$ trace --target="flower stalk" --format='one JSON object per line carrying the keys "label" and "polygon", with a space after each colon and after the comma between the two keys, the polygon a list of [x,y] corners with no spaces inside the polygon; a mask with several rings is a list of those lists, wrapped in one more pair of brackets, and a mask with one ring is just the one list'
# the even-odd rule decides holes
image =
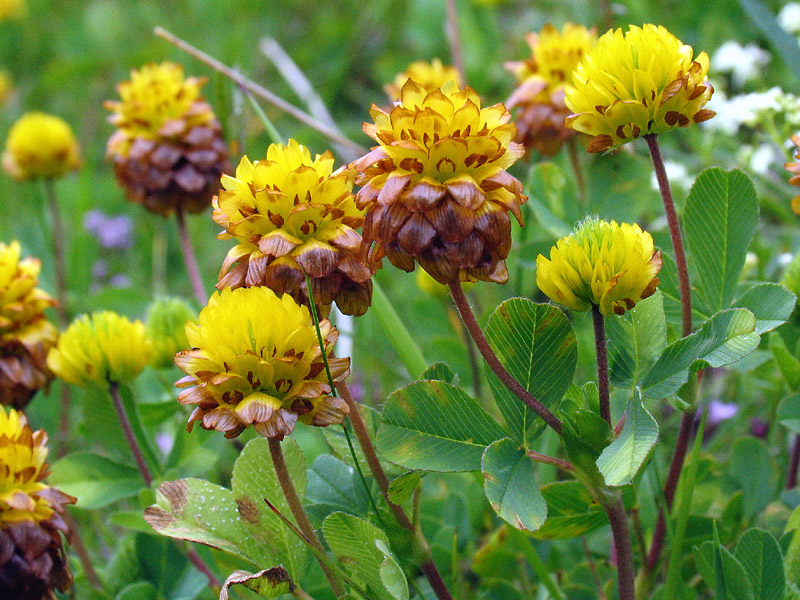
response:
{"label": "flower stalk", "polygon": [[182,252],[194,295],[200,306],[205,306],[208,300],[202,279],[196,256],[188,229],[183,209],[179,205],[176,209],[177,222]]}
{"label": "flower stalk", "polygon": [[142,451],[136,438],[119,392],[119,388],[118,384],[114,382],[110,382],[109,389],[109,393],[112,399],[123,433],[131,451],[140,473],[147,487],[150,488],[153,482],[153,476],[146,462]]}
{"label": "flower stalk", "polygon": [[[320,552],[324,554],[325,550],[315,532],[291,479],[281,446],[281,442],[271,436],[268,440],[270,453],[275,471],[282,490],[300,530],[310,543]],[[340,578],[325,562],[318,557],[318,561],[330,584],[335,594],[338,599],[344,598],[346,594],[344,587]]]}
{"label": "flower stalk", "polygon": [[600,416],[613,428],[610,411],[608,360],[605,327],[605,319],[598,306],[599,305],[592,305],[592,312],[597,362],[598,383]]}
{"label": "flower stalk", "polygon": [[561,421],[540,402],[527,391],[503,366],[489,344],[478,323],[463,290],[460,282],[454,281],[449,284],[450,292],[461,318],[475,343],[479,351],[495,374],[505,386],[538,415],[553,429],[560,434],[562,426]]}

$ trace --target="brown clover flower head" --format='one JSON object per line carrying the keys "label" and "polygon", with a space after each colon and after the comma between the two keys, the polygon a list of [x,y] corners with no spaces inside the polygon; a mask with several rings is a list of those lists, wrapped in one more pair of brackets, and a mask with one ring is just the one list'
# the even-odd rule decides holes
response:
{"label": "brown clover flower head", "polygon": [[183,404],[196,406],[187,427],[190,432],[196,420],[205,429],[221,430],[228,438],[235,437],[250,425],[264,437],[281,439],[292,432],[297,421],[321,427],[342,422],[349,409],[345,402],[333,395],[324,366],[323,354],[327,359],[333,380],[340,381],[349,373],[350,358],[336,358],[330,353],[339,334],[327,319],[319,322],[324,347],[319,346],[316,329],[308,308],[300,305],[288,294],[279,297],[267,287],[227,288],[212,295],[207,306],[200,312],[198,323],[187,323],[186,332],[192,348],[176,354],[175,363],[188,375],[177,382],[176,386],[182,388],[177,400]]}
{"label": "brown clover flower head", "polygon": [[334,159],[329,151],[312,159],[309,150],[292,139],[287,146],[274,144],[268,148],[266,158],[252,163],[246,156],[242,158],[234,177],[224,176],[222,180],[223,189],[213,201],[213,220],[226,230],[218,236],[222,239],[235,239],[239,243],[230,250],[222,266],[218,288],[265,285],[278,294],[289,293],[301,304],[309,303],[305,274],[310,277],[315,303],[325,306],[335,302],[344,314],[362,315],[370,305],[375,262],[367,263],[361,258],[361,236],[355,231],[364,224],[363,210],[357,209],[352,191],[355,173],[348,169],[333,170]]}
{"label": "brown clover flower head", "polygon": [[506,63],[506,68],[516,75],[518,85],[506,103],[509,110],[516,111],[517,141],[523,144],[528,152],[533,149],[546,156],[555,155],[564,143],[576,134],[565,126],[564,118],[571,113],[564,101],[564,87],[572,82],[572,73],[584,56],[597,42],[596,30],[567,22],[561,31],[547,23],[539,33],[529,33],[526,40],[531,50],[531,57],[524,61]]}
{"label": "brown clover flower head", "polygon": [[47,454],[47,434],[42,430],[32,432],[23,413],[13,410],[0,409],[0,597],[18,600],[55,600],[54,588],[64,592],[71,587],[72,578],[63,548],[61,534],[71,535],[64,518],[65,506],[77,500],[44,483],[44,478],[48,475]]}
{"label": "brown clover flower head", "polygon": [[20,260],[20,244],[16,240],[8,245],[0,243],[0,404],[24,408],[37,391],[48,384],[53,376],[46,364],[47,353],[58,337],[57,329],[49,322],[44,313],[45,309],[56,304],[55,300],[37,286],[41,265],[38,259],[28,257]]}
{"label": "brown clover flower head", "polygon": [[356,197],[357,206],[367,209],[363,237],[371,257],[376,260],[386,256],[394,266],[410,272],[417,262],[440,283],[483,280],[504,283],[508,277],[505,261],[511,247],[509,210],[522,223],[520,205],[526,201],[520,182],[505,170],[524,154],[524,148],[513,141],[516,131],[509,113],[502,104],[481,109],[480,98],[469,86],[460,90],[452,80],[430,93],[411,79],[404,85],[399,103],[388,113],[373,105],[371,112],[375,124],[364,123],[363,130],[380,144],[352,165],[359,171],[356,183],[362,186]]}
{"label": "brown clover flower head", "polygon": [[108,121],[118,129],[108,142],[107,153],[113,160],[118,181],[125,189],[129,199],[164,217],[179,209],[185,212],[196,213],[207,209],[212,196],[219,190],[219,179],[223,172],[229,172],[228,151],[222,135],[221,125],[216,119],[210,105],[199,94],[205,79],[192,77],[184,78],[182,66],[169,62],[150,64],[131,72],[131,79],[117,86],[121,101],[106,101],[105,106],[113,112]]}

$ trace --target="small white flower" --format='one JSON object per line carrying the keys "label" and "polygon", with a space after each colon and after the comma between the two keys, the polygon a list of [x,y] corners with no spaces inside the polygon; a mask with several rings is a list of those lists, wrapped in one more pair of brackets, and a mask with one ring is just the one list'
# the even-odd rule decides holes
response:
{"label": "small white flower", "polygon": [[764,92],[759,92],[734,96],[727,99],[723,93],[715,94],[708,106],[717,113],[715,117],[706,122],[706,127],[712,130],[734,135],[742,125],[754,126],[758,123],[760,116],[760,111],[771,110],[782,112],[781,98],[785,95],[780,87],[774,87]]}
{"label": "small white flower", "polygon": [[735,40],[730,40],[718,48],[711,58],[711,68],[721,73],[731,73],[734,85],[740,87],[750,80],[757,78],[762,69],[771,61],[770,53],[754,44],[749,44],[744,47]]}
{"label": "small white flower", "polygon": [[786,252],[780,254],[777,259],[779,265],[784,267],[791,263],[794,256],[791,252]]}
{"label": "small white flower", "polygon": [[763,175],[769,172],[770,165],[778,161],[783,162],[784,158],[777,153],[775,147],[771,144],[760,144],[755,150],[750,157],[749,164],[750,169],[754,172]]}
{"label": "small white flower", "polygon": [[786,31],[793,34],[800,34],[800,3],[794,2],[788,3],[782,8],[777,17],[778,24]]}

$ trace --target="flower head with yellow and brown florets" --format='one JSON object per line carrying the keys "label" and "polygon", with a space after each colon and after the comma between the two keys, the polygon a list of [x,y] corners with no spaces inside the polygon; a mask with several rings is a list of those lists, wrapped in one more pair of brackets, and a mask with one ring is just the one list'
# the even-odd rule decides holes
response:
{"label": "flower head with yellow and brown florets", "polygon": [[221,431],[228,437],[235,437],[250,425],[264,437],[280,439],[292,432],[297,421],[317,426],[341,423],[350,410],[342,400],[332,396],[322,356],[327,357],[333,381],[343,380],[349,372],[349,358],[335,358],[330,353],[339,333],[326,319],[319,323],[324,347],[320,348],[314,323],[307,307],[298,305],[288,293],[280,297],[267,287],[234,288],[227,288],[212,295],[207,306],[200,312],[198,323],[188,323],[186,333],[192,348],[176,355],[175,362],[187,375],[175,384],[182,389],[177,401],[196,407],[189,420],[188,431],[198,421],[203,428]]}
{"label": "flower head with yellow and brown florets", "polygon": [[210,106],[201,96],[200,89],[204,82],[203,78],[185,77],[181,65],[169,62],[150,64],[131,72],[131,79],[117,86],[121,101],[107,101],[105,105],[113,113],[108,120],[118,129],[108,141],[107,153],[113,160],[118,181],[126,190],[129,199],[165,217],[178,209],[196,214],[208,208],[211,198],[219,189],[219,180],[222,173],[230,170],[227,147],[222,136],[221,127]]}
{"label": "flower head with yellow and brown florets", "polygon": [[637,302],[653,294],[659,282],[657,275],[662,265],[661,251],[655,249],[652,237],[636,224],[609,222],[596,218],[589,218],[578,225],[573,233],[559,240],[551,250],[549,259],[540,254],[537,258],[537,284],[541,291],[557,303],[576,311],[586,311],[596,305],[603,315],[622,314],[634,307]]}
{"label": "flower head with yellow and brown florets", "polygon": [[67,123],[59,117],[39,112],[28,112],[14,123],[7,138],[5,151],[2,156],[2,167],[15,179],[25,180],[41,178],[53,178],[62,176],[80,166],[80,149],[71,129]]}
{"label": "flower head with yellow and brown florets", "polygon": [[714,91],[707,78],[709,60],[705,51],[693,58],[693,49],[679,40],[662,26],[647,24],[642,27],[631,26],[625,34],[619,29],[606,32],[573,73],[573,83],[566,88],[566,104],[573,113],[565,119],[567,126],[593,136],[588,152],[601,152],[610,150],[644,135],[661,133],[710,119],[716,113],[704,108]]}
{"label": "flower head with yellow and brown florets", "polygon": [[218,288],[266,285],[277,294],[290,293],[299,303],[308,304],[305,274],[310,278],[315,303],[328,306],[333,301],[344,314],[362,315],[371,303],[372,279],[376,266],[362,261],[361,237],[355,230],[364,224],[364,213],[356,207],[352,191],[355,173],[347,168],[333,172],[334,159],[329,151],[312,159],[307,148],[290,139],[288,145],[273,144],[268,149],[266,158],[253,163],[245,156],[237,168],[235,177],[223,176],[223,189],[213,201],[213,220],[226,230],[218,236],[222,239],[235,239],[239,243],[230,250],[222,266]]}
{"label": "flower head with yellow and brown florets", "polygon": [[392,83],[385,86],[385,90],[391,101],[400,99],[402,88],[410,78],[429,92],[438,89],[448,81],[453,81],[461,88],[462,82],[458,70],[452,66],[443,64],[440,59],[435,58],[430,62],[420,60],[410,64],[404,72],[398,74]]}
{"label": "flower head with yellow and brown florets", "polygon": [[505,261],[511,245],[509,210],[521,221],[520,205],[526,201],[520,182],[505,170],[524,154],[524,148],[513,141],[516,131],[508,111],[500,104],[481,109],[479,96],[470,88],[459,89],[453,81],[430,93],[410,79],[404,86],[399,103],[388,113],[373,105],[371,112],[375,124],[364,123],[364,131],[380,144],[353,164],[359,173],[356,183],[362,186],[356,197],[358,206],[367,210],[363,238],[374,260],[386,255],[392,264],[406,271],[412,271],[416,261],[440,283],[481,280],[504,283],[508,277]]}
{"label": "flower head with yellow and brown florets", "polygon": [[57,330],[44,314],[45,309],[56,304],[55,300],[37,286],[41,265],[39,260],[30,257],[20,260],[21,251],[20,244],[15,241],[8,245],[0,243],[0,404],[24,408],[36,392],[50,381],[52,375],[46,363],[47,353],[54,344],[58,336]]}
{"label": "flower head with yellow and brown florets", "polygon": [[72,578],[63,548],[61,534],[69,535],[70,531],[64,519],[65,505],[74,503],[76,499],[44,483],[44,478],[48,475],[47,454],[47,434],[42,430],[32,432],[23,413],[0,408],[0,597],[17,600],[55,600],[55,589],[64,592],[71,586]]}
{"label": "flower head with yellow and brown florets", "polygon": [[565,103],[565,86],[571,83],[574,69],[587,53],[597,42],[596,30],[567,22],[561,31],[547,23],[539,33],[530,33],[526,38],[531,50],[531,57],[524,61],[507,63],[506,68],[516,75],[518,85],[506,103],[509,110],[516,112],[515,122],[518,130],[517,141],[523,144],[528,151],[535,149],[543,155],[555,155],[564,143],[576,133],[565,126],[564,119],[570,112]]}

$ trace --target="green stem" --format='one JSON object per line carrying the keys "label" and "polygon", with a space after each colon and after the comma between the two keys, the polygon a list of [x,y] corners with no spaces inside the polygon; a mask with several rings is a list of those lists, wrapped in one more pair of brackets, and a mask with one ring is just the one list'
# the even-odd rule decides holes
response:
{"label": "green stem", "polygon": [[399,316],[380,286],[377,281],[373,278],[373,286],[372,309],[380,324],[382,331],[412,378],[420,376],[427,369],[427,363],[419,346],[401,320]]}
{"label": "green stem", "polygon": [[697,478],[698,463],[707,413],[706,409],[703,414],[693,447],[689,465],[684,473],[685,477],[680,486],[679,505],[677,509],[676,525],[671,547],[664,596],[664,600],[674,600],[680,583],[683,542],[688,523],[689,515],[691,509],[692,497]]}
{"label": "green stem", "polygon": [[253,94],[246,86],[239,84],[240,89],[247,99],[270,137],[275,144],[284,144],[285,141],[280,134],[277,129],[256,100]]}
{"label": "green stem", "polygon": [[158,219],[155,229],[152,242],[152,287],[154,297],[160,297],[166,295],[167,291],[166,278],[167,253],[168,249],[167,224],[166,219]]}
{"label": "green stem", "polygon": [[[290,476],[281,447],[281,442],[274,438],[268,438],[269,448],[275,471],[286,500],[301,532],[316,550],[324,555],[325,551],[306,513]],[[328,579],[335,594],[338,599],[344,598],[346,594],[344,587],[340,578],[325,562],[317,557],[323,571]]]}
{"label": "green stem", "polygon": [[581,207],[585,209],[588,203],[587,190],[584,176],[576,141],[576,136],[572,135],[567,143],[570,161],[576,180],[576,185],[578,192],[578,196]]}

